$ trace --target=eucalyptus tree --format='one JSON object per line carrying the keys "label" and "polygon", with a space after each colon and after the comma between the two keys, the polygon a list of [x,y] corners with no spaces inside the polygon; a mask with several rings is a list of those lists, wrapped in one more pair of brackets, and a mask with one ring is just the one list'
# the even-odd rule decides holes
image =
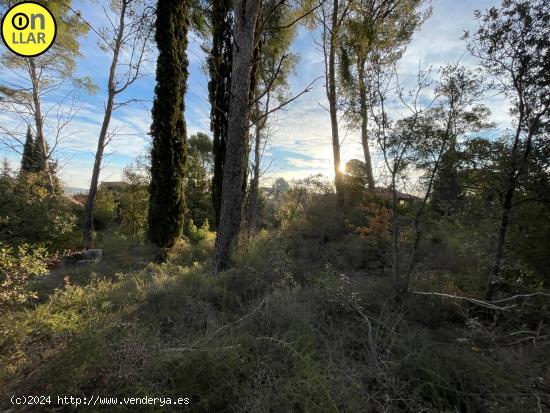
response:
{"label": "eucalyptus tree", "polygon": [[361,139],[367,174],[367,183],[370,190],[375,189],[375,183],[369,146],[368,132],[369,108],[369,74],[373,73],[372,67],[376,65],[392,65],[400,58],[412,36],[430,14],[431,9],[425,5],[431,0],[356,0],[351,3],[338,40],[340,65],[339,85],[345,97],[348,119],[352,125],[360,125]]}
{"label": "eucalyptus tree", "polygon": [[493,266],[487,281],[486,299],[492,298],[495,287],[494,283],[500,275],[504,255],[506,238],[517,191],[528,176],[528,168],[537,147],[547,143],[550,118],[550,42],[550,3],[545,0],[503,0],[499,8],[494,7],[476,15],[479,21],[479,29],[474,33],[466,36],[470,41],[468,48],[473,55],[479,58],[487,71],[495,79],[497,86],[509,99],[512,105],[511,114],[514,120],[514,134],[511,140],[509,158],[502,190],[502,208],[495,249]]}
{"label": "eucalyptus tree", "polygon": [[91,180],[84,212],[84,224],[83,235],[85,247],[90,248],[93,242],[93,210],[99,182],[99,178],[105,149],[114,136],[109,130],[113,112],[117,109],[130,103],[135,99],[117,102],[117,97],[124,92],[142,76],[143,63],[148,58],[150,40],[152,32],[152,18],[154,10],[146,0],[116,0],[111,3],[111,8],[117,17],[116,23],[112,24],[112,28],[102,30],[100,44],[102,49],[111,54],[111,60],[107,85],[107,96],[102,124],[99,134]]}
{"label": "eucalyptus tree", "polygon": [[[88,32],[88,27],[72,9],[72,0],[46,0],[40,2],[52,12],[57,24],[57,33],[55,41],[47,52],[37,57],[21,57],[7,50],[0,58],[0,62],[7,74],[0,83],[0,105],[6,113],[11,114],[15,128],[10,128],[8,124],[0,125],[0,142],[12,149],[17,151],[24,146],[24,136],[17,132],[22,126],[33,125],[39,162],[38,169],[45,177],[48,191],[52,193],[56,187],[50,166],[55,151],[64,139],[69,136],[68,127],[76,112],[77,108],[75,93],[79,90],[94,91],[94,86],[89,78],[80,78],[75,76],[76,60],[81,56],[79,40]],[[54,110],[45,102],[46,98],[55,97],[61,102]],[[0,11],[13,4],[11,0],[0,0]]]}
{"label": "eucalyptus tree", "polygon": [[185,208],[185,190],[184,186],[187,155],[187,140],[184,113],[185,106],[184,99],[187,87],[188,69],[187,51],[189,22],[189,4],[187,0],[175,2],[168,0],[159,0],[156,9],[155,38],[158,48],[155,96],[153,104],[151,134],[153,138],[151,154],[151,175],[147,238],[153,243],[162,248],[170,248],[182,234]]}

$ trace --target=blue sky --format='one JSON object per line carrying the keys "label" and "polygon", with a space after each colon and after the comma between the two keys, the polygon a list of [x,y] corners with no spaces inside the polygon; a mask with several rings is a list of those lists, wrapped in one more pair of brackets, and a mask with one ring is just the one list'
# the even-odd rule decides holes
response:
{"label": "blue sky", "polygon": [[[322,79],[314,85],[312,91],[276,114],[274,132],[266,152],[265,165],[271,165],[264,175],[266,179],[281,176],[287,179],[301,178],[316,173],[332,176],[332,154],[329,117],[323,106],[327,105]],[[419,65],[432,66],[435,73],[440,65],[459,61],[472,66],[476,61],[466,53],[465,43],[461,38],[464,30],[474,30],[477,24],[473,11],[499,5],[499,0],[433,0],[433,14],[414,37],[400,63],[400,77],[405,83],[412,82]],[[98,134],[102,121],[110,56],[97,48],[98,36],[92,32],[81,42],[82,57],[78,63],[77,71],[79,76],[90,76],[99,88],[97,94],[80,96],[81,109],[73,121],[71,131],[75,133],[58,152],[61,167],[61,178],[67,186],[86,188],[89,184]],[[120,99],[137,98],[143,102],[122,108],[114,113],[111,129],[117,129],[117,138],[106,148],[107,155],[100,179],[107,181],[120,179],[121,170],[137,156],[145,152],[149,144],[150,108],[153,97],[155,65],[152,61],[145,66],[145,76],[129,88]],[[204,57],[197,39],[191,38],[189,48],[189,75],[185,114],[189,135],[200,131],[209,133],[209,107],[207,89],[207,78],[204,72]],[[315,47],[312,32],[301,28],[291,49],[301,57],[296,72],[289,81],[293,92],[297,93],[313,80],[323,74],[322,54]],[[354,158],[363,159],[358,131],[348,130],[342,121],[341,129],[343,162]],[[93,26],[99,28],[106,23],[101,4],[109,1],[75,1],[75,6]],[[501,97],[495,97],[486,102],[493,112],[493,120],[501,127],[509,126],[508,105]],[[6,156],[15,166],[19,161],[18,156],[0,147],[0,156]],[[373,144],[374,162],[377,173],[381,173],[382,166]],[[0,123],[9,124],[15,121],[9,114],[0,113]],[[7,80],[12,74],[0,66],[0,80]],[[50,96],[47,103],[55,108],[60,97]],[[2,44],[1,54],[6,51]]]}

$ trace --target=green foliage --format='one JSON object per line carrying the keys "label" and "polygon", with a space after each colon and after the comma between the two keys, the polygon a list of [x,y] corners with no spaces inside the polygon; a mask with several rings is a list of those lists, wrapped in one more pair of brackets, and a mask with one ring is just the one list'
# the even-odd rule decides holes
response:
{"label": "green foliage", "polygon": [[[536,408],[538,398],[544,404],[544,397],[534,380],[542,374],[547,345],[520,352],[509,348],[491,350],[478,342],[483,336],[481,322],[471,319],[465,325],[459,316],[449,325],[450,305],[434,300],[412,299],[401,308],[391,306],[386,300],[387,288],[381,279],[346,277],[330,265],[314,269],[307,263],[290,259],[279,239],[259,236],[260,242],[231,270],[213,278],[199,263],[186,268],[171,261],[161,265],[149,265],[139,271],[113,276],[108,280],[95,277],[85,286],[68,284],[56,291],[47,301],[28,311],[7,313],[0,321],[0,371],[1,395],[24,392],[47,381],[50,392],[80,394],[101,391],[115,397],[170,396],[192,398],[188,411],[330,411],[365,412],[382,408],[387,411],[491,411],[515,411]],[[34,375],[25,374],[31,367]]]}
{"label": "green foliage", "polygon": [[146,172],[139,168],[139,162],[126,167],[123,172],[123,179],[127,184],[122,190],[119,195],[119,217],[121,230],[126,234],[141,239],[145,233],[146,229],[149,203],[149,192],[148,187],[150,179]]}
{"label": "green foliage", "polygon": [[199,229],[195,224],[191,218],[188,222],[186,231],[186,235],[191,243],[195,245],[209,238],[212,235],[207,218]]}
{"label": "green foliage", "polygon": [[423,0],[370,0],[351,3],[349,12],[344,22],[340,35],[338,51],[340,63],[339,68],[339,86],[352,110],[347,119],[353,124],[358,124],[362,120],[357,116],[362,112],[357,108],[360,104],[358,90],[360,84],[369,85],[369,71],[373,69],[374,65],[390,65],[399,60],[414,33],[431,14],[431,8],[422,9],[427,2]]}
{"label": "green foliage", "polygon": [[212,161],[212,157],[213,145],[212,141],[208,135],[204,133],[200,132],[188,138],[188,142],[189,152],[192,153],[197,152],[201,157],[204,163],[204,166],[211,165]]}
{"label": "green foliage", "polygon": [[27,130],[27,134],[25,143],[23,149],[21,164],[21,172],[38,172],[41,164],[40,156],[41,152],[37,148],[33,137],[30,125]]}
{"label": "green foliage", "polygon": [[7,245],[0,241],[0,307],[24,303],[31,298],[35,298],[36,294],[28,289],[29,282],[35,277],[46,275],[48,273],[47,264],[48,254],[45,247],[37,245],[22,244],[15,248]]}
{"label": "green foliage", "polygon": [[0,208],[1,212],[0,219],[0,240],[14,244],[22,242],[31,243],[47,243],[50,248],[55,249],[65,247],[75,228],[77,219],[69,201],[60,193],[49,194],[44,178],[40,174],[32,173],[26,173],[15,175],[5,168],[0,175]]}
{"label": "green foliage", "polygon": [[200,225],[209,219],[213,219],[212,203],[210,190],[211,186],[207,168],[208,162],[208,153],[203,153],[198,150],[191,148],[187,164],[185,184],[185,194],[187,205],[187,216],[195,222]]}
{"label": "green foliage", "polygon": [[189,21],[189,1],[178,2],[176,7],[168,0],[158,1],[156,12],[156,31],[155,38],[159,51],[157,66],[155,97],[152,113],[153,121],[151,132],[153,139],[151,154],[151,168],[150,201],[148,215],[148,239],[159,247],[171,247],[182,234],[184,220],[185,204],[184,183],[187,158],[187,140],[184,116],[184,97],[187,86],[188,66],[186,51],[188,42],[187,37]]}
{"label": "green foliage", "polygon": [[94,228],[97,230],[104,230],[113,226],[118,220],[119,204],[117,198],[118,194],[104,187],[100,187],[97,193],[94,209]]}

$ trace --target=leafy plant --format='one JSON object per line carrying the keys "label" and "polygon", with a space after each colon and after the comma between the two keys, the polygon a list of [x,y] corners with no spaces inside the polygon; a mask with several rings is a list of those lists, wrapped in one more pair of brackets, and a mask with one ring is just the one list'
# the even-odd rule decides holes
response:
{"label": "leafy plant", "polygon": [[27,289],[28,286],[33,277],[42,276],[48,274],[47,262],[49,254],[44,246],[36,245],[22,244],[15,248],[0,242],[0,306],[25,303],[28,300],[37,296],[34,292]]}

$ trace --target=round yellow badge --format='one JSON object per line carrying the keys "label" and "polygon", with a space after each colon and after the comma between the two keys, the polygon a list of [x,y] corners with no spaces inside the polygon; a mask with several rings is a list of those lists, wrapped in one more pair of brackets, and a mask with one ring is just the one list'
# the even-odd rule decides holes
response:
{"label": "round yellow badge", "polygon": [[57,25],[54,17],[48,9],[40,4],[28,1],[17,4],[8,10],[2,20],[2,38],[7,47],[13,52],[18,55],[26,57],[34,57],[42,54],[48,50],[55,40],[57,29]]}

